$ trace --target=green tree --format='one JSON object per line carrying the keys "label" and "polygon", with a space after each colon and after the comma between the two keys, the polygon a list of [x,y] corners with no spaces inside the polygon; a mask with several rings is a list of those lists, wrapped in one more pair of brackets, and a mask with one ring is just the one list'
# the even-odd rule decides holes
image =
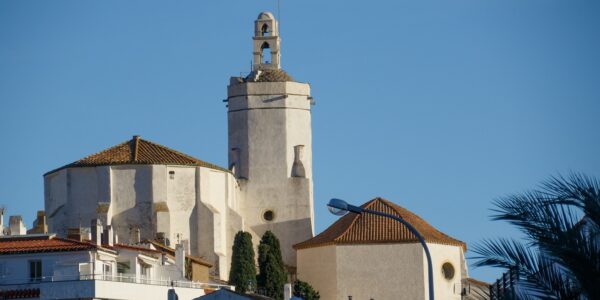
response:
{"label": "green tree", "polygon": [[293,291],[294,296],[296,296],[301,298],[305,300],[319,300],[320,298],[319,292],[315,291],[311,285],[306,282],[298,280],[296,280],[294,284]]}
{"label": "green tree", "polygon": [[553,177],[534,190],[524,193],[506,196],[495,201],[494,220],[504,220],[517,227],[525,235],[525,240],[509,239],[485,240],[473,249],[478,255],[475,266],[493,266],[507,269],[516,267],[520,276],[514,298],[528,299],[600,299],[600,182],[596,179],[580,174],[572,174],[568,177]]}
{"label": "green tree", "polygon": [[231,266],[229,276],[229,283],[236,286],[236,291],[243,293],[250,291],[254,291],[257,285],[256,282],[256,277],[255,254],[253,248],[251,233],[240,231],[235,236],[232,252]]}
{"label": "green tree", "polygon": [[262,237],[258,248],[259,256],[258,254],[259,273],[257,277],[258,286],[264,290],[266,296],[268,296],[278,300],[283,299],[283,292],[284,286],[287,281],[287,273],[282,258],[280,244],[278,238],[270,231],[266,231]]}

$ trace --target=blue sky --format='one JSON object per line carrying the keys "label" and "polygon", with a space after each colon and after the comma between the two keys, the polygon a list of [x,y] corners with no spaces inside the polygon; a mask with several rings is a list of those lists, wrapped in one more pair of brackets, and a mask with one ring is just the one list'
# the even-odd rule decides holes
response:
{"label": "blue sky", "polygon": [[[600,177],[600,9],[599,1],[512,0],[396,1],[281,1],[282,65],[296,80],[310,82],[317,105],[313,107],[313,139],[316,231],[320,232],[335,220],[324,207],[330,197],[340,197],[358,205],[380,195],[418,214],[442,231],[471,245],[484,238],[515,235],[508,225],[489,220],[492,199],[529,188],[551,175],[577,171]],[[30,227],[36,210],[43,209],[43,173],[125,140],[135,134],[210,162],[226,166],[226,87],[229,77],[250,70],[253,22],[260,11],[270,10],[277,14],[276,1],[0,1],[0,203],[6,206],[9,214],[22,214]],[[492,281],[499,273],[492,269],[470,269],[472,277]]]}

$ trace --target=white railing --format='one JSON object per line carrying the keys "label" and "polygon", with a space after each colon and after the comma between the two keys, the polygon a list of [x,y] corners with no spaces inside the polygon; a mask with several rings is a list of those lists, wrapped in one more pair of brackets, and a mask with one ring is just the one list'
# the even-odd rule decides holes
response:
{"label": "white railing", "polygon": [[128,283],[167,286],[197,289],[219,289],[223,288],[233,290],[234,286],[218,284],[187,281],[178,281],[166,279],[154,279],[129,275],[123,275],[88,274],[84,275],[71,275],[51,276],[47,276],[35,278],[0,278],[0,285],[31,284],[54,282],[73,281],[80,281],[95,280]]}

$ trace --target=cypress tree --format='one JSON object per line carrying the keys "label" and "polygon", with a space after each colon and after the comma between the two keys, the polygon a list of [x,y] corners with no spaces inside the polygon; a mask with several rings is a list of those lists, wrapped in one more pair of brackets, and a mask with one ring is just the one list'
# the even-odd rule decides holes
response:
{"label": "cypress tree", "polygon": [[256,275],[255,256],[253,248],[251,234],[247,232],[239,231],[235,237],[232,249],[232,257],[229,278],[229,284],[236,286],[236,291],[243,293],[254,290],[256,286]]}
{"label": "cypress tree", "polygon": [[258,248],[259,254],[258,260],[259,266],[259,273],[257,277],[258,286],[264,289],[265,295],[273,298],[277,300],[283,299],[283,289],[287,279],[287,273],[282,258],[280,244],[278,238],[270,231],[266,231],[262,237]]}
{"label": "cypress tree", "polygon": [[294,284],[293,291],[294,296],[296,296],[301,298],[305,300],[319,300],[320,298],[319,292],[315,291],[313,287],[309,284],[306,282],[298,280],[296,280]]}

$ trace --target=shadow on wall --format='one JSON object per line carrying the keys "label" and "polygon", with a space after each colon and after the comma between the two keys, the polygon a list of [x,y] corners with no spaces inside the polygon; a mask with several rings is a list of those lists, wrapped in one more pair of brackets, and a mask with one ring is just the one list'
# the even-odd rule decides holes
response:
{"label": "shadow on wall", "polygon": [[[130,227],[135,226],[140,227],[141,239],[153,239],[155,234],[153,226],[152,196],[152,171],[151,167],[138,167],[132,168],[135,173],[132,188],[124,187],[120,190],[133,190],[135,194],[129,195],[114,195],[113,204],[113,212],[124,205],[127,199],[122,199],[132,195],[134,206],[127,208],[118,213],[113,215],[111,223],[118,233],[120,242],[130,242]],[[119,169],[123,171],[128,169]],[[119,196],[123,197],[120,200]]]}
{"label": "shadow on wall", "polygon": [[[304,219],[281,222],[274,222],[257,225],[251,227],[251,230],[258,235],[259,240],[266,231],[268,230],[272,231],[281,242],[282,255],[287,265],[289,265],[289,261],[285,259],[292,259],[295,266],[295,250],[292,248],[293,244],[299,243],[312,238],[309,231],[308,233],[305,228],[311,228],[311,221],[309,217]],[[294,241],[289,245],[284,245],[283,240]]]}

